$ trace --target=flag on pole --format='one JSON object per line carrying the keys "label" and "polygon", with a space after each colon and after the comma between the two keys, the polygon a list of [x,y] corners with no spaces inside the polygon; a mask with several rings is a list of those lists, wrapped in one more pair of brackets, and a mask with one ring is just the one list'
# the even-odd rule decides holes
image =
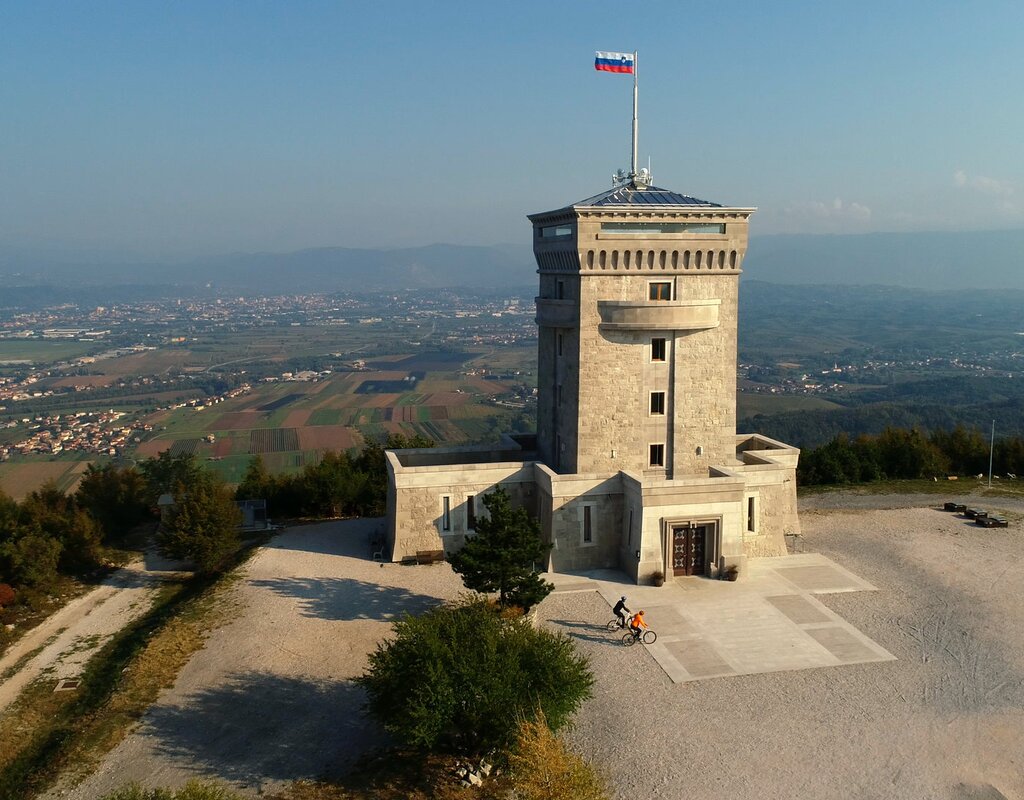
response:
{"label": "flag on pole", "polygon": [[595,70],[608,72],[634,74],[634,57],[632,53],[607,52],[596,51]]}

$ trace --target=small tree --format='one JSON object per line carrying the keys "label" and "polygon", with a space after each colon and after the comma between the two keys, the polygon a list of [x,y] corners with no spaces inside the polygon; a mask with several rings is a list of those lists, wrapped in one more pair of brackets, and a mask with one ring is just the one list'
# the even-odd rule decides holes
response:
{"label": "small tree", "polygon": [[461,575],[466,587],[474,591],[499,594],[499,604],[504,607],[517,606],[527,610],[538,603],[552,591],[553,587],[542,580],[535,570],[535,565],[545,557],[551,546],[542,542],[538,523],[522,508],[513,508],[508,494],[502,487],[483,498],[483,503],[488,512],[476,521],[476,535],[467,541],[460,551],[447,555],[453,570]]}
{"label": "small tree", "polygon": [[202,573],[220,572],[228,559],[239,548],[240,538],[238,529],[241,519],[241,512],[234,500],[233,494],[218,477],[206,471],[199,471],[189,483],[178,483],[174,493],[175,505],[158,536],[160,547],[170,556],[193,561]]}
{"label": "small tree", "polygon": [[593,677],[585,658],[576,652],[569,638],[537,629],[521,618],[504,618],[487,600],[471,598],[456,604],[439,607],[418,617],[408,617],[394,625],[395,636],[371,654],[369,671],[357,680],[367,691],[369,709],[393,735],[408,745],[431,749],[446,748],[462,754],[479,754],[496,747],[509,747],[516,735],[518,722],[542,713],[554,729],[564,724],[591,692]]}

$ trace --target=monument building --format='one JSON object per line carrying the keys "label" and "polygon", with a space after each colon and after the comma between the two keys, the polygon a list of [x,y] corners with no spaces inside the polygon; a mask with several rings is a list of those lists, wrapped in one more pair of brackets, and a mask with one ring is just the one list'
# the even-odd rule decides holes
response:
{"label": "monument building", "polygon": [[538,411],[536,436],[505,436],[501,446],[388,451],[388,543],[393,561],[458,549],[474,531],[487,493],[501,487],[537,518],[550,550],[548,569],[559,572],[618,567],[638,582],[681,576],[717,576],[734,566],[742,574],[747,557],[785,555],[785,534],[799,532],[795,475],[799,450],[764,436],[736,433],[738,292],[753,208],[724,206],[653,186],[649,170],[637,169],[637,53],[597,52],[595,70],[633,75],[632,159],[629,174],[618,171],[609,190],[559,209],[530,215],[539,280],[536,320],[538,327]]}
{"label": "monument building", "polygon": [[500,486],[536,517],[551,548],[548,568],[557,572],[618,567],[639,583],[661,576],[701,575],[714,577],[734,564],[742,572],[747,557],[785,554],[785,534],[798,532],[795,473],[799,450],[753,433],[736,434],[738,292],[753,208],[721,205],[653,186],[646,170],[617,178],[612,189],[559,209],[530,215],[539,282],[536,317],[538,328],[538,409],[536,436],[506,436],[501,446],[388,451],[388,541],[393,561],[431,550],[454,551],[471,535],[483,510],[482,497]]}

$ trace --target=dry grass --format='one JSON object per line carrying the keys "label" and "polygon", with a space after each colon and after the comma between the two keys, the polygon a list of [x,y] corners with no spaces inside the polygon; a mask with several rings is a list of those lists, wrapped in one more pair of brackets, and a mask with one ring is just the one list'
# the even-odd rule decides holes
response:
{"label": "dry grass", "polygon": [[454,773],[456,761],[453,757],[412,751],[390,751],[365,760],[347,778],[337,781],[297,781],[278,794],[270,795],[266,800],[497,800],[509,797],[507,783],[503,780],[490,780],[480,787],[464,787]]}
{"label": "dry grass", "polygon": [[551,731],[542,716],[538,720],[521,722],[514,751],[509,756],[509,766],[516,795],[519,800],[604,800],[608,797],[605,780],[598,770],[579,754],[568,748],[564,742]]}
{"label": "dry grass", "polygon": [[224,596],[235,580],[234,573],[212,582],[170,583],[159,593],[150,612],[117,635],[89,662],[77,691],[54,693],[55,678],[43,678],[30,685],[0,720],[0,800],[13,800],[36,796],[58,777],[73,782],[87,775],[100,759],[120,742],[164,688],[170,686],[191,656],[201,648],[209,632],[227,619],[234,609]]}

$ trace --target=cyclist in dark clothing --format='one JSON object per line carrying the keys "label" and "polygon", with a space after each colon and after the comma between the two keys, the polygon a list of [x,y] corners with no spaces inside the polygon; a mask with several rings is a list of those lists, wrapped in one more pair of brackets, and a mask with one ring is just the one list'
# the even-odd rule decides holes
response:
{"label": "cyclist in dark clothing", "polygon": [[619,620],[619,627],[624,628],[626,624],[626,614],[632,613],[630,611],[626,606],[626,597],[622,596],[613,608],[613,612]]}

